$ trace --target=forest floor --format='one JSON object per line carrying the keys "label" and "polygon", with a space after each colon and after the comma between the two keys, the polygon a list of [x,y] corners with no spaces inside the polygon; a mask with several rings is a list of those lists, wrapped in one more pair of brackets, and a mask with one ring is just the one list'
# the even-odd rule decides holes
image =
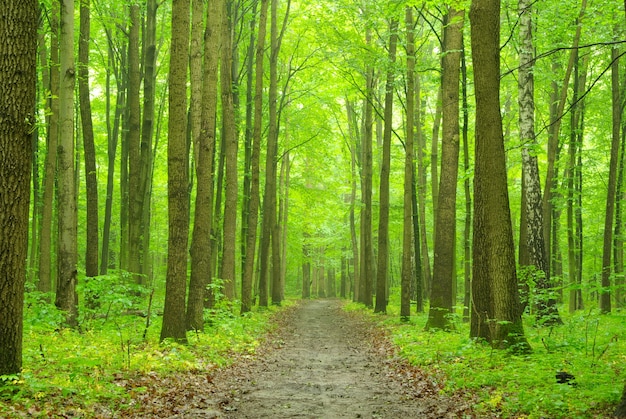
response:
{"label": "forest floor", "polygon": [[163,383],[156,377],[140,377],[128,387],[139,385],[148,390],[141,392],[125,412],[119,412],[127,417],[209,418],[401,418],[405,417],[436,418],[474,417],[467,394],[440,395],[440,384],[435,378],[425,376],[417,367],[412,367],[395,355],[393,347],[382,330],[354,313],[344,312],[341,300],[321,299],[304,301],[283,311],[275,317],[276,326],[253,356],[243,356],[231,366],[211,372],[199,372],[178,377],[175,382]]}

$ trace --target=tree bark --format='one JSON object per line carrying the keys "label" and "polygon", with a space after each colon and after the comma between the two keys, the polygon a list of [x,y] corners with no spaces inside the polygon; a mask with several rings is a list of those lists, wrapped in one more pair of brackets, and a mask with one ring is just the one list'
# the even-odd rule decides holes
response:
{"label": "tree bark", "polygon": [[50,113],[47,123],[47,151],[45,161],[45,169],[43,184],[43,193],[39,267],[39,279],[37,286],[38,291],[46,293],[52,291],[52,282],[53,274],[52,270],[53,246],[53,217],[57,163],[57,155],[59,128],[59,90],[60,86],[59,45],[59,24],[60,2],[52,2],[50,24],[51,40],[49,65],[50,69],[50,81],[48,102]]}
{"label": "tree bark", "polygon": [[450,329],[452,326],[450,318],[454,303],[456,223],[456,197],[460,142],[459,113],[460,62],[463,39],[464,11],[450,8],[444,23],[444,33],[442,67],[442,97],[443,119],[441,170],[437,210],[436,214],[433,275],[429,316],[425,329]]}
{"label": "tree bark", "polygon": [[130,16],[128,62],[129,66],[128,71],[129,76],[128,91],[128,131],[127,135],[128,157],[128,254],[128,271],[134,274],[134,279],[138,284],[143,282],[142,272],[141,231],[141,222],[143,199],[141,191],[140,173],[141,169],[141,118],[140,95],[141,76],[140,71],[140,52],[139,43],[141,23],[140,8],[138,3],[130,3]]}
{"label": "tree bark", "polygon": [[86,241],[85,264],[85,276],[90,277],[98,276],[99,231],[98,200],[96,158],[89,86],[89,53],[90,31],[90,0],[80,0],[80,22],[78,80],[83,142],[86,185]]}
{"label": "tree bark", "polygon": [[406,81],[407,85],[406,98],[406,129],[404,175],[403,216],[401,283],[401,306],[400,313],[401,319],[407,320],[410,318],[411,286],[413,275],[413,263],[414,249],[413,240],[418,240],[418,237],[413,238],[413,208],[412,204],[413,188],[414,132],[415,124],[414,120],[415,112],[415,46],[412,7],[408,5],[405,9],[405,23],[407,35],[406,45],[407,63]]}
{"label": "tree bark", "polygon": [[[204,44],[204,70],[202,78],[198,80],[201,84],[201,109],[196,110],[201,113],[196,129],[198,130],[194,143],[196,160],[196,170],[197,184],[193,233],[190,251],[191,261],[191,272],[187,304],[187,329],[203,330],[203,315],[205,290],[212,276],[211,267],[211,246],[210,237],[212,222],[213,165],[214,161],[217,104],[218,55],[221,33],[218,28],[221,17],[221,8],[218,0],[213,0],[208,3],[207,22],[204,38],[197,39],[199,50]],[[201,32],[202,24],[203,1],[194,0],[194,25],[199,26]],[[202,54],[196,50],[199,55],[199,60]]]}
{"label": "tree bark", "polygon": [[389,256],[389,182],[391,158],[391,142],[393,119],[393,104],[395,76],[394,71],[394,66],[396,59],[398,20],[394,17],[390,23],[390,32],[388,58],[389,69],[387,73],[384,118],[383,149],[380,175],[378,241],[377,280],[376,301],[375,312],[386,313],[387,302],[388,298],[387,291]]}
{"label": "tree bark", "polygon": [[233,85],[232,72],[233,58],[232,51],[233,45],[231,25],[231,16],[228,10],[229,0],[225,0],[223,5],[222,18],[222,49],[220,78],[221,76],[221,87],[223,126],[222,137],[225,147],[225,188],[223,230],[224,237],[222,253],[221,278],[224,282],[224,296],[231,300],[235,298],[236,238],[237,224],[238,179],[237,160],[238,139],[236,130],[235,111],[233,99]]}
{"label": "tree bark", "polygon": [[187,105],[186,94],[187,68],[189,51],[190,7],[190,0],[174,0],[172,7],[172,31],[169,80],[169,114],[168,137],[168,258],[166,278],[166,289],[162,328],[160,336],[161,341],[170,338],[180,342],[186,342],[185,303],[187,276],[187,258],[189,227],[188,173],[189,167],[186,139]]}
{"label": "tree bark", "polygon": [[524,334],[519,301],[515,256],[508,193],[504,143],[500,110],[499,90],[500,0],[473,0],[470,9],[472,56],[474,65],[474,78],[476,97],[476,142],[475,157],[474,208],[475,220],[473,234],[474,239],[473,258],[474,262],[472,294],[474,303],[471,322],[471,336],[485,339],[497,348],[512,347],[518,350],[529,349]]}
{"label": "tree bark", "polygon": [[612,135],[606,204],[604,228],[601,285],[599,307],[602,313],[610,313],[612,308],[611,299],[611,284],[612,264],[613,242],[613,228],[615,208],[618,160],[620,147],[621,115],[622,109],[620,101],[619,72],[619,52],[616,48],[612,48],[611,53],[612,63],[611,67],[612,83]]}
{"label": "tree bark", "polygon": [[538,147],[534,130],[534,79],[533,72],[534,54],[532,24],[532,3],[527,0],[520,0],[518,6],[520,17],[520,37],[521,41],[519,78],[518,82],[519,94],[519,115],[520,139],[522,147],[523,187],[524,217],[525,221],[520,228],[527,231],[519,235],[525,238],[525,246],[528,257],[528,261],[521,261],[529,270],[527,280],[532,280],[536,284],[537,320],[542,323],[553,324],[561,323],[555,299],[551,295],[550,284],[550,271],[545,251],[544,228],[541,189],[536,151]]}
{"label": "tree bark", "polygon": [[[362,197],[361,222],[361,267],[359,287],[359,301],[369,307],[373,307],[372,288],[374,281],[374,260],[372,230],[372,191],[373,159],[372,152],[373,130],[374,71],[372,67],[366,67],[366,96],[364,100],[364,111],[362,149],[362,170],[361,193]],[[371,30],[368,29],[366,33],[366,42],[371,43]]]}
{"label": "tree bark", "polygon": [[74,66],[74,0],[63,0],[61,6],[60,67],[61,81],[59,93],[59,133],[58,156],[58,231],[57,291],[55,303],[58,308],[66,312],[66,323],[71,327],[77,326],[77,318],[78,314],[76,289],[77,281],[77,215],[74,149],[74,90],[76,75],[76,70]]}
{"label": "tree bark", "polygon": [[26,260],[28,249],[28,233],[31,171],[32,167],[32,133],[35,127],[37,32],[39,12],[37,1],[10,0],[3,3],[3,17],[0,21],[0,58],[0,89],[5,96],[0,105],[0,146],[3,156],[3,162],[0,166],[0,196],[12,199],[0,199],[0,375],[18,374],[22,367],[22,343],[24,287],[26,279]]}

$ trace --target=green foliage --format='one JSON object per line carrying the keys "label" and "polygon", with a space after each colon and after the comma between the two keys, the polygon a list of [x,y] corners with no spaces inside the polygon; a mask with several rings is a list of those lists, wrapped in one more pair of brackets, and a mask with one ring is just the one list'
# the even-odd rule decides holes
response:
{"label": "green foliage", "polygon": [[[626,375],[623,367],[626,361],[626,332],[623,327],[625,319],[624,313],[601,317],[598,311],[579,312],[563,318],[565,324],[551,327],[536,327],[531,316],[525,318],[526,336],[534,351],[519,356],[511,351],[494,350],[488,345],[469,338],[469,325],[456,321],[454,331],[424,331],[427,313],[411,317],[409,322],[400,320],[398,303],[392,300],[386,316],[370,315],[373,321],[378,321],[387,328],[402,357],[423,368],[435,378],[444,382],[444,392],[464,391],[477,399],[475,407],[478,413],[487,417],[573,418],[603,417],[610,413],[619,399]],[[555,375],[559,370],[572,374],[575,378],[571,384],[558,384]],[[347,310],[361,310],[362,306],[349,303]]]}
{"label": "green foliage", "polygon": [[[152,309],[151,322],[147,323],[149,299],[147,290],[132,283],[124,275],[115,274],[86,281],[81,288],[81,299],[88,295],[97,296],[91,308],[81,307],[81,327],[77,330],[62,328],[64,317],[49,300],[50,296],[32,291],[26,294],[24,342],[24,368],[21,374],[0,376],[0,417],[22,417],[26,411],[28,416],[43,417],[71,410],[74,416],[93,417],[95,406],[105,406],[108,411],[116,412],[126,405],[130,396],[121,382],[137,375],[150,374],[164,378],[186,372],[210,371],[217,367],[229,364],[235,356],[250,354],[254,352],[262,335],[268,330],[270,317],[278,308],[237,316],[238,308],[224,302],[218,303],[216,308],[205,313],[207,324],[204,332],[190,332],[187,346],[168,341],[159,344],[160,317]],[[153,303],[159,308],[163,305],[160,301]]]}

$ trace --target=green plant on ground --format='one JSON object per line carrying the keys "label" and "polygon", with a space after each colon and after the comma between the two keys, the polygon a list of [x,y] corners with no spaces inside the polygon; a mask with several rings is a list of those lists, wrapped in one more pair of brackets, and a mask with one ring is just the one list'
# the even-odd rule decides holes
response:
{"label": "green plant on ground", "polygon": [[[0,377],[0,417],[47,417],[63,411],[73,412],[73,416],[92,417],[94,405],[104,405],[114,412],[125,407],[131,395],[122,383],[130,377],[149,373],[164,378],[185,372],[209,371],[219,366],[227,365],[239,354],[253,353],[270,324],[269,319],[279,308],[251,313],[244,316],[235,315],[237,302],[230,303],[218,302],[216,308],[205,313],[207,324],[204,332],[189,332],[189,345],[182,345],[169,341],[159,343],[160,317],[155,309],[150,310],[148,306],[162,307],[162,301],[151,302],[149,291],[133,284],[119,284],[120,276],[116,276],[117,283],[111,278],[101,277],[93,281],[86,281],[81,290],[80,299],[91,293],[97,296],[94,303],[82,313],[80,328],[74,329],[63,328],[64,316],[51,302],[50,296],[32,291],[27,293],[25,308],[23,364],[24,368],[21,374]],[[143,388],[133,388],[133,392],[140,392]]]}
{"label": "green plant on ground", "polygon": [[[626,376],[623,366],[626,365],[626,313],[620,312],[610,315],[601,315],[597,309],[563,316],[564,324],[547,327],[536,324],[532,315],[525,316],[525,332],[534,351],[520,356],[508,351],[493,350],[491,346],[469,338],[469,324],[455,321],[456,328],[452,331],[424,331],[428,313],[413,315],[409,322],[401,321],[399,314],[399,302],[391,300],[387,315],[373,315],[358,304],[350,303],[345,306],[347,310],[362,310],[363,314],[386,328],[400,355],[435,377],[445,377],[444,393],[467,391],[479,400],[475,406],[476,411],[487,416],[541,418],[577,418],[604,417],[610,414],[619,400]],[[557,372],[566,372],[575,378],[565,383],[557,383]]]}

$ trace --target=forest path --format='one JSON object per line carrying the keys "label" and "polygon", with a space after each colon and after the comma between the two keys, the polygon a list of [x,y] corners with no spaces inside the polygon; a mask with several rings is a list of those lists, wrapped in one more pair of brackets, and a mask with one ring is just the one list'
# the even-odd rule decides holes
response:
{"label": "forest path", "polygon": [[248,362],[240,363],[218,374],[212,381],[217,387],[215,394],[218,398],[216,417],[233,418],[433,418],[462,417],[468,410],[468,405],[462,401],[438,396],[436,387],[417,370],[397,360],[389,359],[392,352],[381,330],[355,315],[342,311],[340,300],[321,300],[304,301],[291,311],[275,335],[271,335],[258,356]]}

